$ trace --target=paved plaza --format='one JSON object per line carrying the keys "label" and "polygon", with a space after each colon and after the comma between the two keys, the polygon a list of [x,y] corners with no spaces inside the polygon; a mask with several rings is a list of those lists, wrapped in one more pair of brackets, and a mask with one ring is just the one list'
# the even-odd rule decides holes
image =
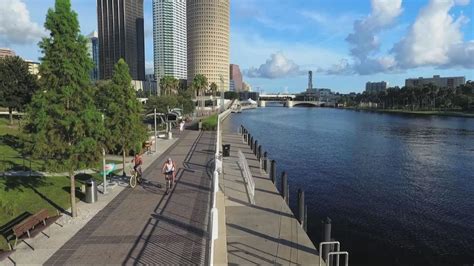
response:
{"label": "paved plaza", "polygon": [[[211,180],[215,147],[215,132],[185,131],[169,151],[156,160],[144,173],[145,182],[134,189],[127,189],[122,192],[100,212],[45,263],[48,265],[67,264],[206,264],[209,259],[209,235],[208,230],[211,193]],[[161,169],[162,164],[169,156],[175,161],[177,168],[177,183],[168,196],[164,194],[164,179]]]}

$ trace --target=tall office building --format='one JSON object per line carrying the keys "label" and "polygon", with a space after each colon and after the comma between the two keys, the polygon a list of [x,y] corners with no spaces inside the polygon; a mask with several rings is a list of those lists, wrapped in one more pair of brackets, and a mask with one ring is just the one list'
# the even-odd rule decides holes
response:
{"label": "tall office building", "polygon": [[171,76],[183,80],[187,78],[187,62],[186,19],[186,0],[153,0],[153,34],[154,56],[154,71],[156,79],[158,83],[163,76]]}
{"label": "tall office building", "polygon": [[102,79],[110,79],[113,74],[114,66],[120,58],[124,58],[130,69],[130,73],[133,80],[141,81],[145,80],[145,57],[143,0],[97,0],[99,39],[99,77]]}
{"label": "tall office building", "polygon": [[0,58],[3,58],[9,56],[14,56],[16,55],[14,51],[8,48],[0,48]]}
{"label": "tall office building", "polygon": [[312,90],[313,88],[313,75],[312,71],[309,71],[308,74],[308,90]]}
{"label": "tall office building", "polygon": [[382,81],[380,82],[367,82],[366,85],[365,91],[370,94],[375,94],[386,91],[389,85],[388,82]]}
{"label": "tall office building", "polygon": [[98,35],[97,31],[94,31],[87,36],[88,40],[87,46],[88,48],[89,55],[92,60],[94,64],[94,66],[92,70],[90,75],[92,80],[99,80],[99,46]]}
{"label": "tall office building", "polygon": [[243,80],[241,72],[239,66],[234,64],[231,64],[230,67],[230,86],[229,90],[232,91],[236,91],[238,92],[243,90]]}
{"label": "tall office building", "polygon": [[201,0],[197,1],[187,1],[187,28],[188,72],[188,85],[198,73],[207,77],[210,85],[213,82],[218,85],[219,90],[229,91],[229,44],[230,34],[229,30],[230,26],[230,0]]}

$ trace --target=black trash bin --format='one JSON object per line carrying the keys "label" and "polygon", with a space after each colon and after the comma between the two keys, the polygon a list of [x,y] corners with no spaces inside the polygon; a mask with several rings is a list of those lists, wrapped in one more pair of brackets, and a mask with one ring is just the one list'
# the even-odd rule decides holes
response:
{"label": "black trash bin", "polygon": [[229,144],[224,144],[223,146],[222,144],[223,156],[224,157],[229,157],[230,155],[230,149],[231,145]]}
{"label": "black trash bin", "polygon": [[97,185],[95,181],[91,179],[86,182],[85,199],[86,202],[89,203],[93,203],[97,201],[98,192],[97,191]]}

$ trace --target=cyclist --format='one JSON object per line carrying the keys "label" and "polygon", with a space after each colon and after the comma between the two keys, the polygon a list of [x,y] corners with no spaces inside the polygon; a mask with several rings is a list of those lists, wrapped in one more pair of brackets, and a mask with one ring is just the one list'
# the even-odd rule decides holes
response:
{"label": "cyclist", "polygon": [[175,164],[170,157],[163,165],[162,170],[165,175],[166,183],[166,190],[165,195],[167,195],[169,191],[173,186],[175,181],[175,176],[176,168]]}
{"label": "cyclist", "polygon": [[134,157],[131,162],[133,163],[134,161],[134,166],[133,168],[136,173],[140,176],[142,176],[142,171],[141,166],[143,162],[142,158],[140,153],[136,153]]}

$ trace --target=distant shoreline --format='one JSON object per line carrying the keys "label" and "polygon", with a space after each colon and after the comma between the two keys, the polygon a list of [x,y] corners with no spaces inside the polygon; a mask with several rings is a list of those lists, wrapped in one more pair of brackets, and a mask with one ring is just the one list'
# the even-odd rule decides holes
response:
{"label": "distant shoreline", "polygon": [[414,111],[398,109],[377,109],[369,108],[349,107],[344,107],[343,109],[359,111],[379,112],[382,113],[403,114],[407,114],[425,116],[442,116],[457,117],[474,118],[474,113],[470,113],[453,111]]}

